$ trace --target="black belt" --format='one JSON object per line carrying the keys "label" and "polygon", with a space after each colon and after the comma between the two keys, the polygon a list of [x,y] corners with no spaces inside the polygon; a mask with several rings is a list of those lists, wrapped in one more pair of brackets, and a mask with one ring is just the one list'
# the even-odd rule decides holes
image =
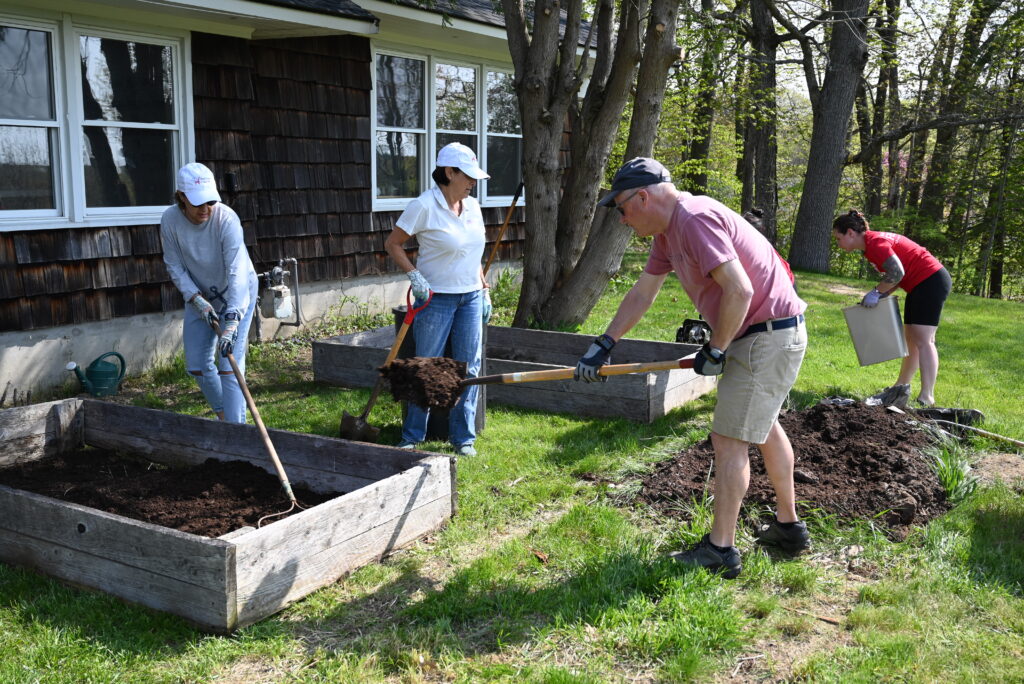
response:
{"label": "black belt", "polygon": [[772,330],[792,328],[805,321],[803,313],[795,316],[767,321],[750,325],[737,339],[753,334]]}

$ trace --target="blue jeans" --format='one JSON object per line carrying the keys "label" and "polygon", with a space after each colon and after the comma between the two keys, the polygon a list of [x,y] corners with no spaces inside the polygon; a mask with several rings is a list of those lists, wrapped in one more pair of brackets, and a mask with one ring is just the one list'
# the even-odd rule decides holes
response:
{"label": "blue jeans", "polygon": [[[222,356],[217,347],[218,337],[211,327],[201,318],[192,306],[186,304],[183,336],[186,372],[194,377],[204,396],[215,413],[223,413],[225,422],[246,423],[246,402],[240,386],[228,359]],[[237,339],[232,353],[244,377],[248,335],[254,313],[258,291],[258,282],[254,274],[250,281],[250,304],[239,322]],[[223,310],[219,314],[223,322]]]}
{"label": "blue jeans", "polygon": [[[447,340],[451,337],[453,359],[467,363],[467,377],[476,377],[480,372],[482,352],[482,325],[483,289],[460,294],[435,293],[429,305],[417,314],[413,322],[416,352],[417,357],[439,357],[443,355]],[[449,440],[454,446],[471,445],[476,438],[475,423],[479,387],[474,385],[466,389],[449,413]],[[402,434],[402,442],[415,444],[425,440],[430,411],[409,401]],[[413,306],[420,306],[423,300],[417,300]]]}

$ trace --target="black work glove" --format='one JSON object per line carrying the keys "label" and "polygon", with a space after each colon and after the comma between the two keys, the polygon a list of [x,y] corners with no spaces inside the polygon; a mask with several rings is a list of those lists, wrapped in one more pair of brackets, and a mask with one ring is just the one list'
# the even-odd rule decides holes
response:
{"label": "black work glove", "polygon": [[710,343],[705,343],[695,356],[693,369],[696,374],[708,376],[720,375],[723,372],[726,361],[726,356],[724,352],[715,348],[711,347]]}
{"label": "black work glove", "polygon": [[595,339],[584,356],[579,360],[573,378],[578,381],[582,379],[586,382],[607,381],[607,376],[598,376],[598,370],[610,360],[610,352],[617,342],[608,335],[604,334]]}

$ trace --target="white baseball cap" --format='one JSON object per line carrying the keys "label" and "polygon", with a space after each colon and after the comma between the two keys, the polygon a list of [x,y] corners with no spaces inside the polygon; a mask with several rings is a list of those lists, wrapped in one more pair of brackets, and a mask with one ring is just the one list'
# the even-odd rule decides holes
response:
{"label": "white baseball cap", "polygon": [[460,143],[454,142],[445,146],[439,151],[436,167],[456,167],[468,176],[477,180],[491,177],[479,165],[475,153],[468,147]]}
{"label": "white baseball cap", "polygon": [[221,198],[217,190],[215,179],[211,170],[203,164],[197,163],[188,163],[179,169],[177,176],[177,190],[185,194],[190,204],[197,206],[213,201],[221,202]]}

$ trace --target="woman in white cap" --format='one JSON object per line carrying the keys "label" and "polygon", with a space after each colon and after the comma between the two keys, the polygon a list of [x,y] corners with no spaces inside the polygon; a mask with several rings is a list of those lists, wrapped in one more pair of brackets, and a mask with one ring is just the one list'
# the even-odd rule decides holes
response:
{"label": "woman in white cap", "polygon": [[[482,354],[482,327],[490,317],[491,305],[481,262],[486,240],[483,219],[478,202],[470,195],[478,180],[490,177],[479,165],[473,151],[462,143],[451,143],[440,149],[432,176],[436,185],[409,203],[385,243],[386,250],[409,278],[417,307],[433,292],[430,304],[415,317],[413,325],[417,357],[442,357],[447,339],[451,338],[453,359],[466,363],[468,377],[478,376]],[[477,454],[474,447],[478,386],[470,386],[449,413],[449,439],[460,455],[469,456]],[[425,439],[430,411],[409,402],[399,447],[411,448]],[[403,245],[415,235],[419,246],[416,266],[409,258]]]}
{"label": "woman in white cap", "polygon": [[[237,214],[221,202],[213,174],[205,165],[190,162],[178,170],[177,178],[176,204],[166,209],[161,218],[161,234],[164,261],[172,280],[185,299],[184,344],[186,371],[194,377],[211,407],[221,420],[237,423],[246,423],[246,406],[244,396],[227,358],[232,353],[240,369],[244,373],[248,333],[257,300],[258,284],[256,273],[245,247],[242,228]],[[220,328],[220,336],[213,330],[216,322]]]}

